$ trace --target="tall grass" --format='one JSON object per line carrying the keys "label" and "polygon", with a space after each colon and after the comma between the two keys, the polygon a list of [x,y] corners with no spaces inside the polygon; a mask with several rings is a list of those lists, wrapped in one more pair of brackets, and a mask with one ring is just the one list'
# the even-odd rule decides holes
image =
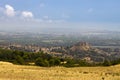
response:
{"label": "tall grass", "polygon": [[4,62],[0,62],[0,80],[120,80],[120,65],[108,67],[78,67],[73,68],[57,67],[52,67],[48,68],[44,67],[30,66],[26,66],[14,65],[10,63]]}

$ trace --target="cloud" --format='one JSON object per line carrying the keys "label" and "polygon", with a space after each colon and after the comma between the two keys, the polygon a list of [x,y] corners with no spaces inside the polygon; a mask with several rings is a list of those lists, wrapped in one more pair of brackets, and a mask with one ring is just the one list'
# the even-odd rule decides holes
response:
{"label": "cloud", "polygon": [[89,8],[88,11],[89,13],[93,12],[93,8]]}
{"label": "cloud", "polygon": [[5,4],[5,13],[8,17],[12,17],[15,16],[15,11],[13,7],[7,4],[6,6]]}
{"label": "cloud", "polygon": [[6,4],[5,7],[5,8],[0,7],[0,16],[4,17],[4,18],[8,19],[8,17],[15,17],[11,19],[17,18],[15,19],[21,19],[21,15],[23,19],[24,18],[33,18],[34,16],[32,12],[28,11],[21,11],[17,10],[15,11],[14,7],[13,7],[10,5]]}
{"label": "cloud", "polygon": [[28,11],[24,11],[21,13],[22,17],[27,18],[33,18],[33,16],[34,16],[32,12]]}
{"label": "cloud", "polygon": [[[23,27],[32,25],[32,26],[37,24],[41,25],[42,24],[53,24],[56,23],[54,24],[58,23],[62,23],[66,21],[60,19],[59,21],[59,19],[55,19],[50,16],[46,15],[40,18],[35,18],[33,13],[30,11],[25,10],[21,11],[17,9],[13,9],[15,8],[11,6],[12,5],[6,4],[5,7],[0,7],[0,26],[6,26],[6,28],[9,27],[13,27],[11,26],[16,27],[11,29],[15,29],[19,27],[19,26],[23,26]],[[64,15],[63,15],[64,17],[66,16]]]}

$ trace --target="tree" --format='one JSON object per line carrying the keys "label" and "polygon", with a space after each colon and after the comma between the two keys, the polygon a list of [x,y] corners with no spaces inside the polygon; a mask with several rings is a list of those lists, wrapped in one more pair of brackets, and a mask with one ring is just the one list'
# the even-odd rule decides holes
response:
{"label": "tree", "polygon": [[103,62],[103,66],[110,66],[111,64],[112,63],[108,60],[106,60]]}
{"label": "tree", "polygon": [[24,64],[24,60],[21,56],[17,55],[15,58],[14,62],[17,64]]}
{"label": "tree", "polygon": [[49,62],[47,60],[43,60],[43,59],[39,57],[39,58],[36,59],[35,64],[39,66],[48,67],[49,67]]}
{"label": "tree", "polygon": [[61,61],[60,63],[60,59],[56,58],[54,60],[54,65],[58,66],[59,64],[60,66]]}
{"label": "tree", "polygon": [[54,66],[55,64],[55,60],[54,59],[50,59],[49,62],[49,63],[50,66]]}

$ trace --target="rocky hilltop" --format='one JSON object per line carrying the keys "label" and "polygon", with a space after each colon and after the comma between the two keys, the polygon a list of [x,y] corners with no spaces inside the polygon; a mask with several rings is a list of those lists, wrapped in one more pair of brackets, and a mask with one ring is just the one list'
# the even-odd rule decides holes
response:
{"label": "rocky hilltop", "polygon": [[70,50],[75,51],[89,51],[91,48],[90,44],[89,44],[86,42],[78,42],[77,44],[73,45],[70,49]]}
{"label": "rocky hilltop", "polygon": [[67,50],[68,54],[73,56],[73,58],[79,59],[86,60],[90,62],[102,62],[106,59],[109,58],[109,54],[106,52],[102,50],[95,48],[92,47],[89,43],[85,42],[79,42],[73,45]]}
{"label": "rocky hilltop", "polygon": [[79,42],[69,47],[65,48],[54,49],[53,52],[60,53],[64,56],[67,56],[65,57],[70,56],[75,59],[79,59],[86,60],[90,62],[102,62],[107,59],[111,59],[112,57],[109,53],[97,48],[91,47],[93,46],[86,42]]}

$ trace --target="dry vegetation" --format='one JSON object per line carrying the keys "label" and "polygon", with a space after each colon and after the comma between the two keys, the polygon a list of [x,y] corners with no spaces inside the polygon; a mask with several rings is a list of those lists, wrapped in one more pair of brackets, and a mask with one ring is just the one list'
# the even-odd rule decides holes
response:
{"label": "dry vegetation", "polygon": [[4,62],[0,62],[0,80],[120,80],[120,65],[108,67],[82,67],[72,68],[56,67],[47,68],[43,67],[30,66],[26,66],[14,65],[10,63]]}

